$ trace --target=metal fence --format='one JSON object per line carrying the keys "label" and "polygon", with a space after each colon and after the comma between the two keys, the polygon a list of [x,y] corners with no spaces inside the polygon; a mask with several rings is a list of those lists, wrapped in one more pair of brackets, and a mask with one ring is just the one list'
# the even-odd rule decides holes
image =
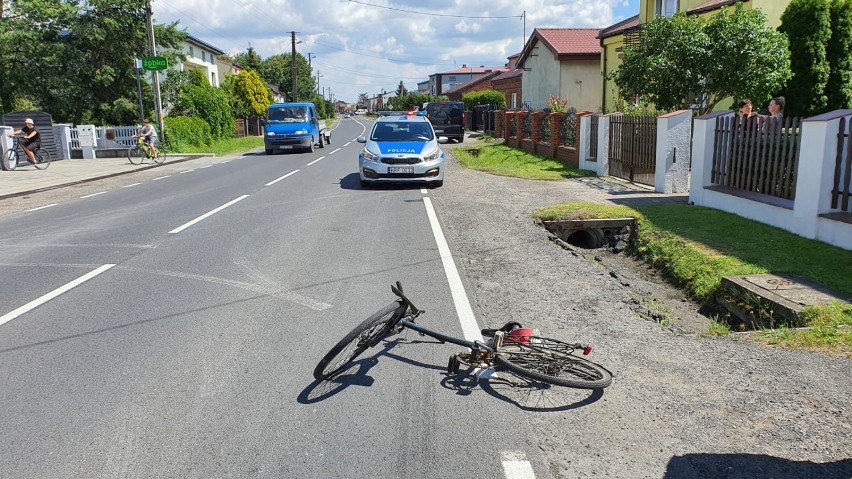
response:
{"label": "metal fence", "polygon": [[[96,127],[96,135],[99,148],[106,140],[114,142],[121,146],[132,146],[134,143],[133,135],[137,134],[141,126],[111,126],[107,127]],[[79,133],[76,127],[70,128],[70,149],[77,149],[81,148],[79,140]]]}
{"label": "metal fence", "polygon": [[800,131],[800,118],[788,118],[781,120],[756,116],[745,120],[738,117],[722,117],[717,119],[715,127],[713,165],[711,180],[714,184],[791,200],[795,199]]}
{"label": "metal fence", "polygon": [[590,119],[590,132],[589,155],[589,160],[596,161],[598,154],[598,129],[600,114],[593,114]]}
{"label": "metal fence", "polygon": [[852,120],[848,121],[845,117],[840,120],[838,135],[836,160],[831,197],[831,208],[848,212],[852,212],[852,204],[850,204],[850,195],[852,195]]}

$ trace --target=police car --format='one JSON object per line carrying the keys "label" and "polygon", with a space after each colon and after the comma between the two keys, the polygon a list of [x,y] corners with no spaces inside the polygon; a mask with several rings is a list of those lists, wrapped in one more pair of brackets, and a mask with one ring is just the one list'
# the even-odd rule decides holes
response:
{"label": "police car", "polygon": [[357,141],[366,145],[359,154],[359,171],[361,187],[366,187],[380,183],[403,182],[426,183],[442,187],[444,175],[444,154],[438,144],[449,141],[446,137],[436,137],[431,124],[426,117],[401,112],[378,118],[374,124],[369,136],[358,136]]}

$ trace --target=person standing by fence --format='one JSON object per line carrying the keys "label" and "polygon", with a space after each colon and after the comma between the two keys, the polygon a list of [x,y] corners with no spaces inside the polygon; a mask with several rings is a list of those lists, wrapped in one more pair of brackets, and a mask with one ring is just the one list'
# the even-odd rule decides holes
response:
{"label": "person standing by fence", "polygon": [[782,121],[784,117],[785,99],[783,96],[779,96],[772,99],[769,104],[769,117],[778,121]]}

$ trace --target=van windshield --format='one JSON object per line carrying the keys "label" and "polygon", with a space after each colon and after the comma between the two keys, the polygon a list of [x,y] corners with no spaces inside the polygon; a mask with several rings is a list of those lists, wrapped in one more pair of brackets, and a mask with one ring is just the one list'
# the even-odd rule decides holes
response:
{"label": "van windshield", "polygon": [[371,136],[371,140],[376,141],[430,141],[434,139],[433,131],[426,122],[421,122],[415,123],[411,122],[377,122]]}
{"label": "van windshield", "polygon": [[296,123],[305,122],[307,117],[307,108],[303,106],[291,106],[287,107],[273,107],[268,110],[267,119],[271,122]]}

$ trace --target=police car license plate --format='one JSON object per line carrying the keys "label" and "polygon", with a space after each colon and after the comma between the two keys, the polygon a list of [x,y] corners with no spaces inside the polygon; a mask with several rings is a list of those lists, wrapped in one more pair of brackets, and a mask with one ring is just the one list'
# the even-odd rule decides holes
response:
{"label": "police car license plate", "polygon": [[389,167],[388,170],[389,173],[412,173],[414,172],[414,168],[412,167]]}

